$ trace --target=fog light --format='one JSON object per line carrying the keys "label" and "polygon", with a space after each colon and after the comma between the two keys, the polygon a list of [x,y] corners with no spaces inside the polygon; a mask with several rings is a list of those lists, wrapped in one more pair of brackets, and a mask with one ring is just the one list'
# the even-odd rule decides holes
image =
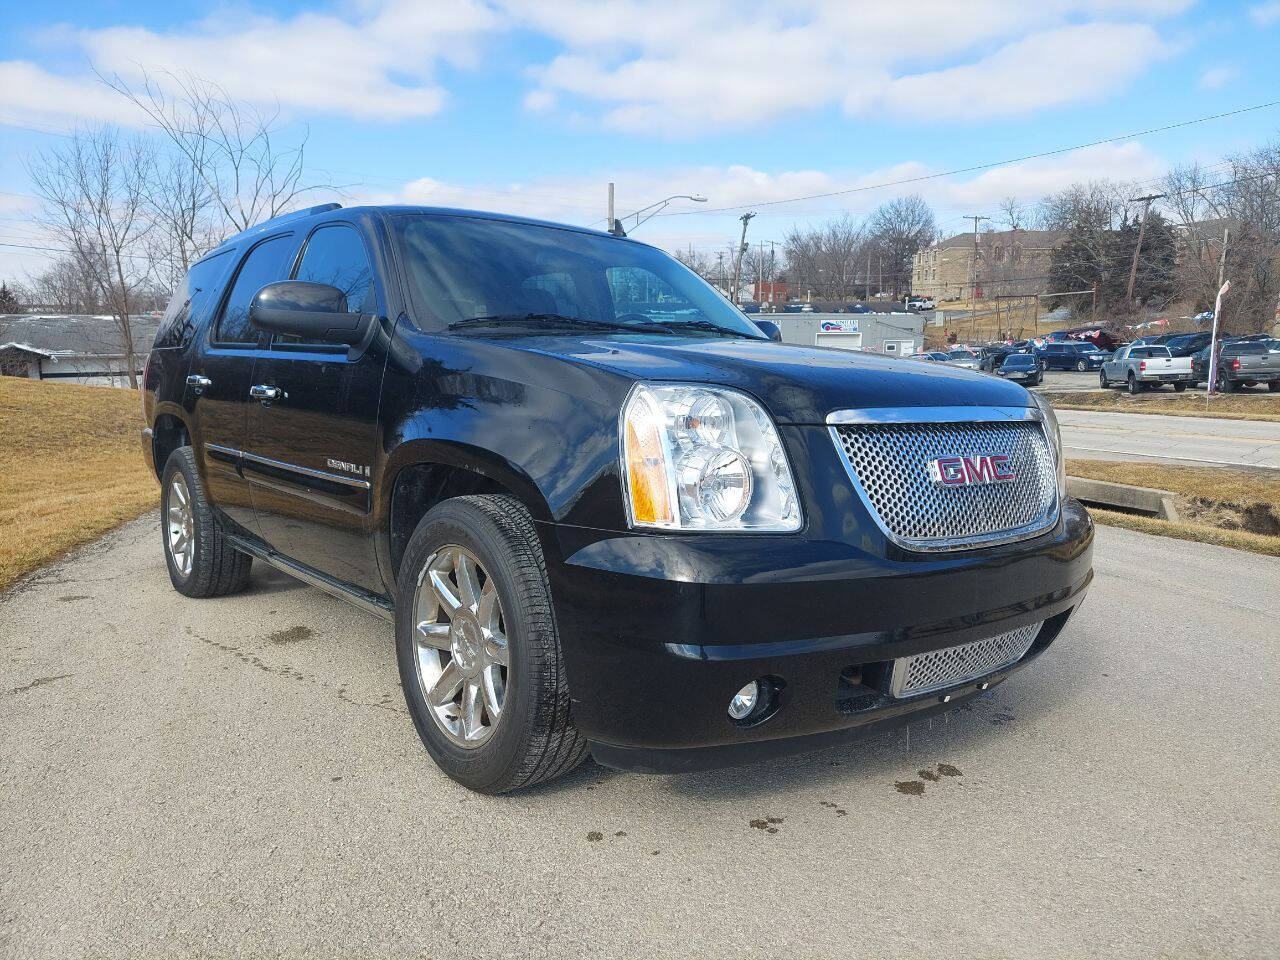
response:
{"label": "fog light", "polygon": [[759,685],[756,681],[752,681],[739,690],[731,700],[728,708],[728,712],[731,718],[738,721],[744,720],[752,714],[759,700],[760,690]]}

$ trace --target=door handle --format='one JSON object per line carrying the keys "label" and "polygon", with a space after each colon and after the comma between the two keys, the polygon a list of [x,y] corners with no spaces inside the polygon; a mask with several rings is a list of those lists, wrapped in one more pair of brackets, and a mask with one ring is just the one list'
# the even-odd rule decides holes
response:
{"label": "door handle", "polygon": [[252,398],[265,401],[271,400],[275,400],[287,395],[277,387],[266,385],[254,385],[250,387],[249,393]]}
{"label": "door handle", "polygon": [[186,383],[198,392],[211,386],[213,381],[209,378],[198,374],[191,374],[186,377]]}

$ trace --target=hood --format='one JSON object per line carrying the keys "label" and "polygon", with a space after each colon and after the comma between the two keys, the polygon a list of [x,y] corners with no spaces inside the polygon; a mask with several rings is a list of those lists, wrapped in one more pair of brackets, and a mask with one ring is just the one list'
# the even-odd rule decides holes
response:
{"label": "hood", "polygon": [[527,337],[505,343],[533,352],[603,369],[636,380],[675,381],[712,384],[739,389],[758,398],[779,423],[803,425],[823,424],[831,411],[850,409],[971,405],[1025,407],[1033,404],[1026,389],[988,375],[952,366],[828,348],[805,347],[766,340],[670,337],[626,334],[606,337]]}

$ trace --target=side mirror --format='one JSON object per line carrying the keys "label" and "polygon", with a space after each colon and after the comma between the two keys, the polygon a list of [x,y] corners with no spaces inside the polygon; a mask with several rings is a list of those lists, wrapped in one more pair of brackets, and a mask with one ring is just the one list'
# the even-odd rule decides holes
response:
{"label": "side mirror", "polygon": [[350,345],[359,343],[364,337],[370,320],[369,315],[347,312],[346,295],[336,287],[307,281],[290,280],[271,283],[261,288],[253,298],[249,313],[251,324],[270,332],[297,336],[305,340],[318,340]]}
{"label": "side mirror", "polygon": [[763,319],[754,319],[753,321],[757,328],[769,338],[774,341],[781,342],[782,338],[780,327],[771,320]]}

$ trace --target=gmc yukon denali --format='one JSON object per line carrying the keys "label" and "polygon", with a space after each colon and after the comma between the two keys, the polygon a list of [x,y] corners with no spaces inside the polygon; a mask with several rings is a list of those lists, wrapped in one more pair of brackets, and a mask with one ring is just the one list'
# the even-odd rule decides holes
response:
{"label": "gmc yukon denali", "polygon": [[1059,432],[1051,409],[1018,385],[958,368],[772,342],[714,289],[661,251],[622,237],[509,217],[441,209],[326,205],[277,218],[226,241],[195,264],[170,304],[145,367],[143,452],[160,480],[163,549],[174,588],[189,598],[244,590],[256,559],[393,622],[399,673],[409,712],[427,752],[448,775],[479,792],[504,792],[566,773],[590,754],[607,766],[660,773],[702,769],[843,743],[871,731],[955,707],[1037,657],[1060,635],[1091,583],[1092,523],[1082,506],[1066,497]]}

